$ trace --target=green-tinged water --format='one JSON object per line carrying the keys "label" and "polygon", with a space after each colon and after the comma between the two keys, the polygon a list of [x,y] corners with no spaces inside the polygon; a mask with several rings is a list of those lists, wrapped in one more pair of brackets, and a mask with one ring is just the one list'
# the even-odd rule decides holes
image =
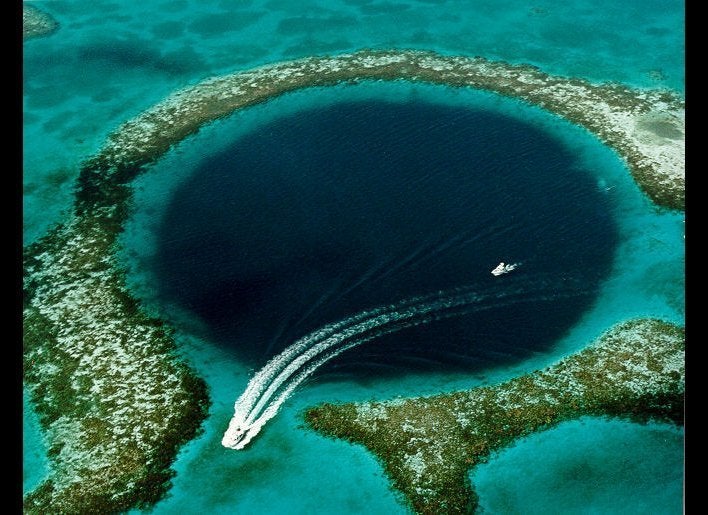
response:
{"label": "green-tinged water", "polygon": [[24,390],[23,395],[23,437],[22,441],[23,451],[23,493],[27,493],[37,487],[46,476],[49,470],[49,465],[46,453],[47,449],[41,430],[38,417],[34,410],[28,393]]}
{"label": "green-tinged water", "polygon": [[643,514],[647,513],[678,514],[683,513],[683,431],[675,427],[659,424],[638,425],[622,421],[587,418],[564,423],[553,429],[531,436],[500,452],[487,463],[479,466],[470,476],[480,498],[479,514],[540,514],[549,512],[549,505],[557,513],[608,514]]}

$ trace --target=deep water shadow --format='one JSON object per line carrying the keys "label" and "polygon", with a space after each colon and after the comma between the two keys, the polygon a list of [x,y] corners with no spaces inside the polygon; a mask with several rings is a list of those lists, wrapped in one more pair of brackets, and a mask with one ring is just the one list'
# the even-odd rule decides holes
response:
{"label": "deep water shadow", "polygon": [[[338,104],[281,118],[237,140],[226,151],[208,156],[177,191],[160,226],[158,253],[153,265],[160,297],[192,313],[205,322],[210,339],[232,351],[237,358],[256,367],[299,338],[324,325],[375,307],[396,303],[415,296],[462,287],[476,288],[485,299],[461,316],[401,330],[346,352],[327,365],[326,374],[395,374],[411,370],[480,370],[496,365],[515,362],[547,348],[574,324],[593,301],[598,285],[610,270],[618,235],[603,195],[589,171],[558,140],[535,126],[499,113],[419,102],[401,103],[368,101]],[[523,263],[509,275],[494,277],[489,271],[501,261]]]}

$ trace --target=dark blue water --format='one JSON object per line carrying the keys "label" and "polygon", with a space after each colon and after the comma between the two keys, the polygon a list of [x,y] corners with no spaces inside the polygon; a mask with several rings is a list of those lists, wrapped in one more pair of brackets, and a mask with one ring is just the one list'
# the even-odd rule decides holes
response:
{"label": "dark blue water", "polygon": [[[329,365],[328,373],[377,373],[456,366],[471,370],[519,360],[545,349],[563,334],[593,302],[597,285],[608,274],[617,240],[616,228],[597,183],[566,148],[542,129],[496,112],[419,102],[357,101],[310,109],[277,120],[243,137],[218,155],[205,155],[202,166],[175,192],[160,228],[158,252],[154,264],[160,296],[199,317],[205,324],[208,338],[230,349],[240,360],[258,366],[293,341],[328,322],[340,320],[366,309],[441,290],[468,286],[486,296],[461,316],[400,331],[344,353]],[[496,278],[489,273],[501,261],[523,263],[515,272]]]}

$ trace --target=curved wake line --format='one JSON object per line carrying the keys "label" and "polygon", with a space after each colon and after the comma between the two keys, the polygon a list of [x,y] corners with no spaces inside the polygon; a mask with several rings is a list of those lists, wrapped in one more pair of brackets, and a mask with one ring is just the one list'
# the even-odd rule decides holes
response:
{"label": "curved wake line", "polygon": [[584,294],[585,290],[569,289],[562,291],[557,290],[529,297],[528,287],[524,289],[519,287],[502,293],[482,295],[470,288],[460,288],[407,299],[398,303],[363,311],[346,319],[326,325],[301,338],[268,361],[265,366],[252,377],[244,391],[234,404],[234,414],[222,439],[222,446],[234,449],[243,449],[260,431],[267,421],[274,417],[296,388],[320,367],[346,350],[377,338],[406,328],[520,302],[534,302]]}

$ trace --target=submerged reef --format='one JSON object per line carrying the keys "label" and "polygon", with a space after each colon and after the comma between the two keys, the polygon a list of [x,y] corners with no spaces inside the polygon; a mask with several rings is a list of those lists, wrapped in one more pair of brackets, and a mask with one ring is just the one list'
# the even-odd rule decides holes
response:
{"label": "submerged reef", "polygon": [[24,378],[48,441],[48,456],[51,463],[49,476],[38,488],[25,497],[24,510],[28,513],[111,513],[156,502],[169,489],[170,468],[180,445],[196,436],[208,409],[207,385],[176,357],[171,332],[161,321],[145,316],[135,301],[125,292],[124,277],[111,261],[115,232],[100,212],[90,211],[57,228],[25,251]]}
{"label": "submerged reef", "polygon": [[[634,90],[615,84],[594,85],[582,80],[550,76],[534,67],[415,51],[364,51],[332,57],[313,57],[209,79],[177,92],[117,129],[98,153],[81,166],[73,208],[65,220],[24,250],[24,355],[24,384],[30,393],[49,444],[50,472],[45,482],[24,498],[26,513],[114,512],[154,504],[169,489],[170,467],[181,445],[196,435],[209,407],[206,385],[178,355],[171,329],[148,315],[127,289],[124,273],[115,256],[116,242],[130,211],[131,181],[175,144],[204,125],[235,111],[296,89],[367,80],[407,80],[483,89],[536,104],[590,129],[624,158],[636,180],[656,203],[671,208],[684,208],[684,100],[664,90]],[[479,456],[515,437],[571,415],[564,396],[577,398],[579,413],[624,412],[667,414],[671,404],[676,410],[683,360],[666,374],[657,372],[644,382],[638,367],[666,369],[660,346],[673,340],[653,324],[628,326],[618,333],[647,335],[634,342],[657,341],[641,355],[621,343],[628,340],[608,335],[606,342],[617,341],[618,349],[599,346],[577,357],[568,372],[519,378],[505,395],[524,395],[549,390],[540,405],[547,405],[547,417],[524,415],[520,397],[517,416],[496,417],[492,400],[506,400],[485,392],[488,432],[503,435],[478,449]],[[438,465],[449,483],[428,486],[447,506],[472,504],[473,495],[459,475],[465,469],[452,453],[449,466]],[[477,399],[483,389],[446,398],[418,415],[437,414],[452,423],[451,399]],[[405,491],[422,511],[434,495],[406,489],[404,478],[387,469],[399,488]],[[444,440],[410,459],[412,464],[434,462]],[[471,424],[463,426],[452,434],[474,434]],[[325,431],[326,409],[321,410],[319,427]],[[616,375],[631,374],[633,380],[625,383]],[[563,383],[569,388],[565,394],[558,389]],[[528,383],[529,393],[520,388]]]}
{"label": "submerged reef", "polygon": [[58,28],[58,23],[48,14],[27,3],[23,3],[23,40],[49,35]]}
{"label": "submerged reef", "polygon": [[655,203],[673,209],[684,209],[685,133],[685,112],[683,99],[675,92],[659,89],[634,89],[618,84],[593,84],[581,79],[552,76],[530,65],[516,65],[492,61],[479,57],[446,56],[431,52],[398,50],[382,51],[364,51],[332,57],[314,57],[264,66],[256,69],[208,79],[179,91],[124,125],[111,137],[100,157],[118,163],[139,160],[148,161],[165,152],[171,145],[197,130],[202,125],[240,109],[298,89],[367,80],[402,80],[480,89],[519,99],[541,107],[587,129],[617,151],[627,164],[635,180]]}
{"label": "submerged reef", "polygon": [[487,459],[490,455],[524,436],[553,427],[560,422],[587,415],[620,417],[642,422],[652,419],[679,424],[683,423],[684,365],[684,332],[682,328],[657,320],[641,319],[625,322],[610,330],[591,346],[541,371],[537,371],[494,386],[485,386],[466,391],[433,396],[381,402],[350,403],[341,405],[326,404],[306,410],[305,419],[309,426],[323,434],[363,445],[378,457],[396,489],[402,492],[416,513],[429,514],[474,512],[478,500],[469,479],[469,470]]}

